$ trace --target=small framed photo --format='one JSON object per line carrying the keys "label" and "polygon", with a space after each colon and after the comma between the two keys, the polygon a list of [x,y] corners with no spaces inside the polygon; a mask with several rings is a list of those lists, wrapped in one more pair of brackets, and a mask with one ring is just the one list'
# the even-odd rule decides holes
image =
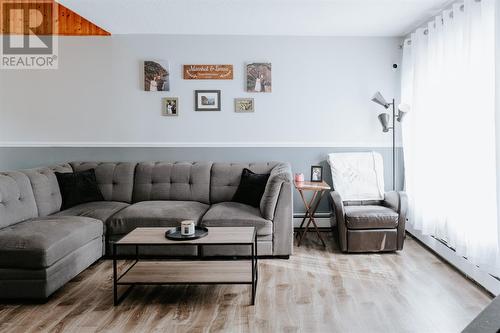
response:
{"label": "small framed photo", "polygon": [[254,112],[254,99],[252,98],[235,98],[235,112],[241,113]]}
{"label": "small framed photo", "polygon": [[195,111],[221,111],[221,90],[195,90]]}
{"label": "small framed photo", "polygon": [[162,115],[165,116],[178,116],[178,107],[179,109],[178,97],[167,97],[163,99],[163,106]]}
{"label": "small framed photo", "polygon": [[311,182],[322,182],[323,180],[323,167],[321,166],[311,166]]}

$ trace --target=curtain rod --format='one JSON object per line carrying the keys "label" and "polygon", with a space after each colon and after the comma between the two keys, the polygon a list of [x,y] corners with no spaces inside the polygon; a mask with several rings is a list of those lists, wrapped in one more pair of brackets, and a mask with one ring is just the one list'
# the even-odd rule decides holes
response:
{"label": "curtain rod", "polygon": [[[399,45],[400,50],[401,49],[403,48],[405,43],[408,45],[411,45],[411,38],[406,38],[403,42],[403,43]],[[452,9],[449,14],[449,18],[452,19],[454,18],[454,13]],[[428,35],[429,31],[428,28],[425,28],[423,32],[425,34],[423,35]],[[461,4],[459,8],[462,13],[464,10],[464,4]],[[434,27],[436,26],[436,22],[430,21],[426,23],[425,24],[426,26],[432,22],[433,22]],[[444,24],[444,20],[441,16],[441,23]],[[481,0],[473,0],[477,3],[481,2]],[[442,16],[442,15],[446,9],[442,10],[440,15]],[[421,27],[417,27],[415,30],[415,31],[419,29]],[[424,24],[421,25],[422,27]]]}

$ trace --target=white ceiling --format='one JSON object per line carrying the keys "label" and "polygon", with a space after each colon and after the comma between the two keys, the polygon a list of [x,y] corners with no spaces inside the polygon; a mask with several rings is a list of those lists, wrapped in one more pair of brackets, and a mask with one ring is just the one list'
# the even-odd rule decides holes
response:
{"label": "white ceiling", "polygon": [[442,8],[453,2],[453,0],[59,0],[57,1],[113,34],[192,34],[287,35],[348,36],[403,36],[438,12]]}

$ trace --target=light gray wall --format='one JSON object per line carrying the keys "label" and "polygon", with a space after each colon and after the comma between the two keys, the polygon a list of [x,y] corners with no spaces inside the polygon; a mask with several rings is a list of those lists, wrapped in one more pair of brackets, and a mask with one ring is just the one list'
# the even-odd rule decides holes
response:
{"label": "light gray wall", "polygon": [[[265,147],[253,148],[244,148],[238,147],[226,148],[120,148],[114,147],[102,148],[7,148],[0,148],[0,170],[5,170],[35,167],[70,161],[144,161],[148,160],[161,161],[200,161],[243,162],[282,161],[290,162],[294,173],[303,172],[307,180],[310,178],[310,165],[323,165],[325,179],[331,186],[331,173],[326,162],[327,154],[331,152],[356,151],[368,151],[373,150],[381,153],[384,159],[385,171],[385,186],[388,190],[392,188],[392,173],[391,164],[392,152],[391,148],[342,148],[336,147],[278,148]],[[397,159],[398,163],[397,178],[397,187],[401,188],[403,183],[402,162],[402,152],[398,150]],[[294,202],[294,209],[297,214],[303,212],[303,204],[295,191]],[[317,212],[329,212],[326,196]]]}
{"label": "light gray wall", "polygon": [[[306,37],[118,35],[110,37],[59,37],[59,70],[22,71],[18,70],[2,71],[0,77],[0,143],[55,143],[76,142],[81,144],[108,143],[243,143],[304,145],[367,146],[383,147],[390,144],[389,137],[381,132],[376,116],[382,109],[369,100],[378,89],[388,98],[399,96],[399,73],[392,70],[392,63],[398,63],[401,56],[398,38],[368,37]],[[273,93],[245,93],[244,63],[255,61],[271,61],[273,66]],[[143,60],[163,59],[169,61],[171,73],[171,92],[143,92]],[[182,64],[234,64],[234,80],[182,80]],[[222,112],[194,112],[194,89],[222,89]],[[179,117],[161,117],[161,103],[164,96],[180,96]],[[237,97],[255,97],[256,112],[252,114],[234,113],[233,100]]]}

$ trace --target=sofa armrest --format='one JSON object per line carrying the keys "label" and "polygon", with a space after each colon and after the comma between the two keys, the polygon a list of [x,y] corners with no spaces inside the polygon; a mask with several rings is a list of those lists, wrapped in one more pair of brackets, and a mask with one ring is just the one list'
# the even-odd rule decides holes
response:
{"label": "sofa armrest", "polygon": [[273,255],[278,256],[287,256],[292,254],[293,250],[293,188],[290,182],[282,182],[280,189],[274,214],[273,225]]}
{"label": "sofa armrest", "polygon": [[274,219],[275,212],[277,208],[277,205],[283,183],[288,182],[292,183],[292,178],[291,165],[288,163],[279,163],[271,170],[270,175],[260,202],[260,208],[261,214],[265,219],[272,220]]}
{"label": "sofa armrest", "polygon": [[384,205],[392,209],[397,212],[399,216],[398,221],[398,225],[397,229],[398,233],[397,242],[397,246],[398,250],[402,250],[404,241],[405,233],[405,228],[407,216],[408,206],[408,201],[406,193],[402,191],[391,191],[385,193],[384,201]]}
{"label": "sofa armrest", "polygon": [[345,222],[345,216],[344,205],[340,193],[336,191],[331,191],[329,198],[333,212],[332,219],[332,228],[336,223],[338,234],[339,247],[343,251],[347,251],[347,230]]}

